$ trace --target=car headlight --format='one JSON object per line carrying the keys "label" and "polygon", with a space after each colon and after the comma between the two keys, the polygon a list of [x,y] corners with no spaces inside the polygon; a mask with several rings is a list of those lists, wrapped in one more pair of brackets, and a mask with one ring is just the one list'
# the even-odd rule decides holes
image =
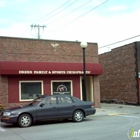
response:
{"label": "car headlight", "polygon": [[10,116],[11,112],[3,112],[3,116]]}

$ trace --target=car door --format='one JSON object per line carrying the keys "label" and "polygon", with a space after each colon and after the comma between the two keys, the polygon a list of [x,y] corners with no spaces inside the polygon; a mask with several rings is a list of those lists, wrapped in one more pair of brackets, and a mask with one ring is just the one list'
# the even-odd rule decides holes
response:
{"label": "car door", "polygon": [[57,105],[57,100],[55,96],[53,97],[54,96],[51,96],[47,97],[39,104],[37,108],[36,113],[37,114],[36,117],[37,120],[50,119],[57,118],[58,114]]}
{"label": "car door", "polygon": [[58,96],[58,103],[57,107],[58,111],[58,116],[59,118],[63,118],[72,117],[73,111],[75,110],[76,106],[75,101],[74,103],[70,96]]}

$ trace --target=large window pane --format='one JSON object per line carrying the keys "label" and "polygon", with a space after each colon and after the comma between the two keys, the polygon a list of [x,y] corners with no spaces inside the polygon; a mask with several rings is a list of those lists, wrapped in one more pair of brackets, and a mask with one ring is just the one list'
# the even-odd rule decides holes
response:
{"label": "large window pane", "polygon": [[32,99],[33,99],[41,95],[42,93],[42,82],[23,82],[19,83],[22,85],[20,85],[21,89],[21,100]]}
{"label": "large window pane", "polygon": [[62,82],[58,81],[60,82],[55,81],[57,82],[52,82],[53,95],[54,94],[62,94],[71,95],[72,94],[71,91],[72,91],[71,86],[71,82],[64,82],[66,81]]}

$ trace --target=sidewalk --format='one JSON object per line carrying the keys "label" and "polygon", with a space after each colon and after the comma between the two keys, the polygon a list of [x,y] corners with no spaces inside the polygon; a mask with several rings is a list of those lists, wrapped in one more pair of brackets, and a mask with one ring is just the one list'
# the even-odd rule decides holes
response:
{"label": "sidewalk", "polygon": [[140,114],[140,106],[128,105],[117,104],[113,104],[101,103],[101,108],[96,108],[96,112],[94,116],[112,116],[119,115],[134,114]]}

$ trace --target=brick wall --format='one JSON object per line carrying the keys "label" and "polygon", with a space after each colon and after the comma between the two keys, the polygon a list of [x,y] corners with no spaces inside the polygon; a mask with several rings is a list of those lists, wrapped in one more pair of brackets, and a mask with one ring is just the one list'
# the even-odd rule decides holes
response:
{"label": "brick wall", "polygon": [[[17,61],[36,61],[63,62],[83,62],[82,55],[82,50],[80,46],[80,42],[75,42],[48,40],[23,39],[11,38],[0,38],[0,60]],[[89,43],[87,48],[86,51],[86,61],[89,62],[98,62],[98,48],[96,43]],[[55,50],[51,45],[51,43],[58,43],[59,45]]]}
{"label": "brick wall", "polygon": [[8,78],[4,76],[2,78],[0,75],[0,104],[7,105],[8,99]]}
{"label": "brick wall", "polygon": [[100,91],[100,85],[99,76],[94,76],[94,81],[92,82],[94,82],[93,86],[94,84],[93,90],[94,88],[94,99],[95,107],[100,107],[100,93],[99,95]]}
{"label": "brick wall", "polygon": [[130,44],[126,45],[113,49],[112,51],[99,55],[99,61],[102,65],[104,72],[102,76],[100,76],[100,80],[101,100],[115,99],[119,102],[137,103],[137,89],[136,84],[137,86],[136,73],[136,68],[135,49],[135,43]]}
{"label": "brick wall", "polygon": [[[67,41],[49,40],[28,39],[18,38],[4,37],[0,37],[0,61],[25,61],[32,62],[30,61],[44,62],[42,61],[51,62],[83,62],[83,54],[82,50],[80,46],[80,42]],[[86,62],[91,63],[97,63],[98,61],[98,47],[96,43],[88,43],[88,47],[86,49]],[[4,76],[0,77],[0,103],[5,104],[8,106],[7,103],[8,105],[8,77],[2,77]],[[51,43],[58,43],[59,45],[55,50],[51,45]],[[11,105],[15,105],[17,103],[13,104],[15,103],[11,104]]]}

